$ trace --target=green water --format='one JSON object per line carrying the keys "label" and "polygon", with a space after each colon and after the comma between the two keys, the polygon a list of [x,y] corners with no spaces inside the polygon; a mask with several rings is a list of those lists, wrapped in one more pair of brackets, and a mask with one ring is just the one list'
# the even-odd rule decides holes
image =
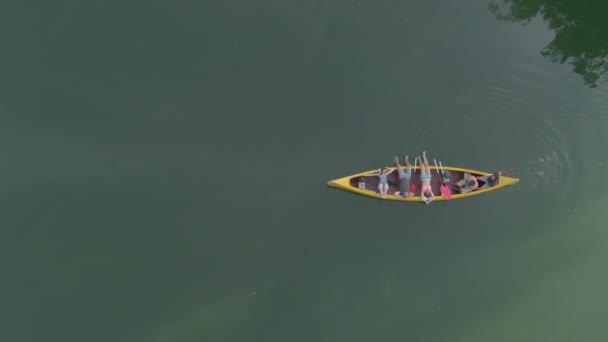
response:
{"label": "green water", "polygon": [[[219,2],[15,2],[1,4],[0,154],[2,158],[1,281],[0,341],[96,342],[300,341],[605,341],[608,236],[606,225],[608,146],[607,127],[608,8],[604,1],[351,1],[261,1]],[[389,164],[396,153],[414,155],[424,149],[444,164],[488,171],[517,168],[518,185],[474,198],[425,206],[374,200],[325,186],[326,181]]]}

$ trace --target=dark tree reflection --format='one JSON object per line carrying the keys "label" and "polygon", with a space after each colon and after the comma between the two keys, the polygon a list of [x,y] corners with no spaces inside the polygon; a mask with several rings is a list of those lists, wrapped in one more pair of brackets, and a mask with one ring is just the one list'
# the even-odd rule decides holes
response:
{"label": "dark tree reflection", "polygon": [[539,15],[556,33],[554,40],[540,51],[542,55],[557,63],[567,63],[573,66],[573,71],[580,75],[588,86],[595,87],[601,83],[605,83],[608,69],[608,0],[502,0],[490,2],[490,11],[500,20],[525,23]]}

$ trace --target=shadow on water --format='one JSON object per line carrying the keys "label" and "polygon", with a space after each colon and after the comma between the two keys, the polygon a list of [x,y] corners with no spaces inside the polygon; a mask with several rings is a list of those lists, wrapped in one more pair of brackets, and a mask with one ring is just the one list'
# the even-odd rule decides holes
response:
{"label": "shadow on water", "polygon": [[608,33],[608,22],[605,18],[608,14],[608,3],[600,0],[574,1],[544,0],[537,1],[525,0],[504,0],[500,1],[492,1],[489,6],[490,10],[500,20],[521,23],[527,23],[539,15],[555,32],[555,38],[541,50],[541,54],[556,63],[567,63],[573,66],[573,71],[582,77],[586,85],[594,87],[606,82],[606,73],[608,69],[608,41],[605,37]]}

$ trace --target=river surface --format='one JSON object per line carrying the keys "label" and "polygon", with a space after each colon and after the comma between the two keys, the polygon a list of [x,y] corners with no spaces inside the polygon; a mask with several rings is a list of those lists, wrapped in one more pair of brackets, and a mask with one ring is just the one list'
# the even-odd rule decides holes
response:
{"label": "river surface", "polygon": [[[0,59],[1,248],[1,340],[15,342],[189,342],[490,341],[607,341],[608,222],[608,83],[608,6],[604,0],[570,1],[344,1],[121,1],[91,2],[33,0],[0,4],[2,53]],[[470,198],[427,205],[376,200],[326,186],[326,181],[391,164],[394,156],[416,155],[424,150],[445,164],[489,172],[517,168],[518,185]]]}

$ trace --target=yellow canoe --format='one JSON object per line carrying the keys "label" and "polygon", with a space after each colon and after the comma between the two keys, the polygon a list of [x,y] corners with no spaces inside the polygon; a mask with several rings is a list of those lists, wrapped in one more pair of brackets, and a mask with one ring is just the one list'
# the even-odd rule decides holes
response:
{"label": "yellow canoe", "polygon": [[[375,169],[333,180],[327,182],[327,185],[370,197],[381,198],[378,188],[378,175],[369,175],[379,172]],[[388,175],[389,189],[386,199],[390,200],[410,202],[423,202],[420,193],[421,184],[420,179],[420,166],[412,167],[412,176],[411,180],[416,186],[416,193],[412,197],[404,198],[394,195],[399,189],[398,173],[396,170]],[[502,175],[499,180],[498,184],[491,187],[482,188],[480,183],[480,188],[470,192],[462,194],[452,191],[452,196],[451,200],[460,199],[477,195],[500,189],[518,183],[519,179]],[[490,175],[490,173],[455,167],[448,167],[444,166],[443,171],[450,171],[450,180],[453,185],[462,179],[465,173],[469,173],[474,176],[483,176]],[[432,173],[431,186],[435,195],[435,201],[447,200],[442,197],[440,192],[441,178],[437,172],[435,167],[431,166]]]}

